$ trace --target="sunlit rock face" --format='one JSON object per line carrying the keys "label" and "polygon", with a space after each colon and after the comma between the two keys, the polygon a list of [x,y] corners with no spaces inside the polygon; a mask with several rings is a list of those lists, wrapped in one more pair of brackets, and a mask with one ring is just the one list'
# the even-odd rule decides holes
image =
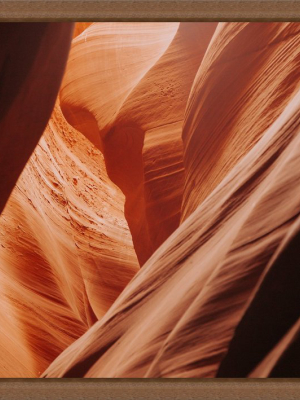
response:
{"label": "sunlit rock face", "polygon": [[266,130],[279,115],[298,89],[300,76],[299,61],[300,25],[296,23],[234,23],[227,24],[219,24],[216,35],[211,42],[204,61],[199,69],[188,101],[183,131],[184,155],[186,177],[181,220],[186,219],[223,179],[237,162],[245,155],[262,136]]}
{"label": "sunlit rock face", "polygon": [[211,23],[156,24],[93,24],[74,42],[61,92],[62,109],[69,122],[84,133],[104,154],[109,176],[121,189],[126,196],[125,213],[133,238],[134,246],[141,266],[164,241],[179,225],[182,194],[184,183],[181,136],[183,119],[186,103],[193,80],[217,24]]}
{"label": "sunlit rock face", "polygon": [[[41,126],[33,132],[34,139],[20,141],[26,149],[21,162],[13,145],[18,142],[17,129],[20,123],[15,119],[13,134],[5,130],[0,168],[13,190],[0,219],[0,376],[85,377],[299,377],[299,333],[300,299],[299,294],[300,164],[300,24],[292,23],[76,23],[66,70],[54,110],[42,137],[29,160],[29,156],[42,132]],[[46,125],[56,96],[53,89],[51,107],[40,98],[29,104],[25,116],[30,128],[32,111],[47,110],[42,117]],[[66,55],[72,31],[69,26],[68,41],[61,43]],[[57,92],[64,65],[60,64],[60,74],[55,75]],[[11,177],[3,162],[7,159],[14,170]],[[10,193],[7,189],[1,195],[4,206]],[[21,103],[16,103],[13,113],[21,112]]]}
{"label": "sunlit rock face", "polygon": [[[104,140],[104,153],[109,175],[122,189],[126,196],[125,215],[128,221],[136,251],[142,265],[179,225],[184,182],[183,153],[181,134],[185,107],[192,83],[213,33],[216,27],[216,23],[181,23],[174,38],[163,55],[134,88],[124,103],[117,116],[111,129]],[[115,149],[118,145],[122,137],[122,156],[116,155]]]}
{"label": "sunlit rock face", "polygon": [[[95,321],[103,315],[138,269],[138,262],[134,252],[130,233],[123,213],[124,195],[107,177],[102,154],[85,137],[68,125],[61,113],[57,105],[44,134],[20,178],[1,217],[0,231],[1,243],[0,251],[1,277],[4,288],[0,298],[16,316],[19,327],[15,333],[21,338],[32,366],[30,372],[33,376],[40,372],[66,347],[75,339],[85,332]],[[3,324],[2,329],[7,332],[8,327]]]}
{"label": "sunlit rock face", "polygon": [[73,40],[66,71],[60,93],[60,98],[62,110],[68,122],[78,130],[87,136],[97,147],[101,148],[101,140],[109,129],[118,111],[132,90],[145,74],[156,62],[167,48],[175,34],[179,23],[104,23],[102,24],[93,24]]}
{"label": "sunlit rock face", "polygon": [[[145,213],[144,190],[144,179],[142,150],[145,132],[139,124],[135,123],[134,113],[139,120],[140,110],[130,109],[125,114],[126,121],[119,126],[115,124],[118,114],[131,98],[131,94],[141,82],[147,73],[165,52],[177,31],[179,23],[109,23],[107,24],[94,24],[87,29],[74,41],[60,95],[63,112],[69,123],[84,134],[104,153],[109,176],[121,189],[126,197],[126,207],[125,212],[133,237],[135,248],[141,265],[151,254],[151,246]],[[153,111],[153,104],[149,104],[147,98],[145,106],[149,108],[148,113]]]}
{"label": "sunlit rock face", "polygon": [[[0,212],[2,212],[21,172],[33,151],[46,126],[52,111],[64,71],[73,32],[73,23],[0,23],[0,74],[1,78],[0,93]],[[38,355],[37,346],[43,353],[47,353],[47,349],[41,348],[38,343],[41,340],[38,333],[34,340],[35,352],[31,349],[26,338],[28,332],[34,333],[30,324],[35,314],[28,312],[33,294],[28,287],[31,277],[31,271],[37,268],[35,264],[38,257],[34,246],[28,251],[35,256],[26,260],[27,254],[20,251],[19,235],[25,216],[17,219],[17,223],[11,221],[7,214],[2,214],[0,224],[0,253],[0,281],[0,352],[0,377],[16,377],[37,376],[48,363],[37,363],[33,354],[42,359],[45,355]],[[42,290],[47,293],[47,274],[42,277],[36,291]],[[77,337],[85,331],[77,323],[76,334],[70,333],[63,336]],[[41,301],[39,322],[47,318]],[[53,343],[53,355],[58,354],[62,348]],[[29,239],[30,233],[25,231],[25,240]],[[64,337],[65,345],[72,342]],[[10,199],[8,208],[12,206],[14,200]],[[23,283],[18,282],[20,275]]]}
{"label": "sunlit rock face", "polygon": [[[221,24],[216,30],[199,68],[188,99],[183,130],[185,183],[181,225],[156,251],[125,289],[103,318],[60,355],[45,372],[43,376],[88,377],[179,377],[259,376],[257,371],[276,376],[281,368],[292,368],[288,351],[296,344],[299,312],[299,272],[296,252],[299,227],[300,198],[299,153],[299,111],[300,101],[298,83],[299,34],[297,24]],[[272,340],[259,343],[259,333],[270,332],[273,325]],[[278,300],[288,288],[291,292],[281,307]],[[238,357],[243,350],[243,364],[238,374]],[[252,343],[247,335],[249,323],[254,335]],[[256,356],[252,346],[255,342],[260,349]],[[267,311],[272,307],[272,298],[276,312]],[[212,147],[205,145],[203,134]],[[281,351],[279,356],[276,347],[279,342]],[[264,366],[271,359],[268,370]],[[264,310],[263,315],[259,311],[261,306]]]}
{"label": "sunlit rock face", "polygon": [[0,23],[0,38],[1,42],[0,57],[1,86],[0,91],[0,191],[0,211],[1,213],[15,184],[28,159],[32,153],[45,128],[52,111],[64,71],[70,45],[73,29],[73,23],[59,23],[55,24],[47,23]]}

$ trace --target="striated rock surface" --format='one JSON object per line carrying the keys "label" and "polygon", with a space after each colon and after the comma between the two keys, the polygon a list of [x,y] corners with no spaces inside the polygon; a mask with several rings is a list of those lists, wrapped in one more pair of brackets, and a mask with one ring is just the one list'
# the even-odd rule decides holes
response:
{"label": "striated rock surface", "polygon": [[[1,74],[0,101],[0,210],[1,213],[19,176],[41,136],[51,114],[59,88],[68,54],[73,28],[73,23],[58,23],[54,25],[50,23],[0,23],[1,46],[0,53],[0,70]],[[23,286],[17,284],[15,273],[1,256],[0,271],[1,278],[0,291],[1,306],[0,311],[0,351],[1,355],[0,372],[0,377],[14,377],[35,376],[49,363],[36,366],[24,335],[24,321],[30,321],[31,316],[26,314],[30,303],[31,293],[26,297],[26,301],[21,297],[24,295]],[[19,263],[26,255],[18,253],[16,243],[18,237],[10,237],[11,243],[7,248],[6,238],[2,230],[1,235],[0,252],[4,257],[13,258]],[[31,260],[29,265],[25,264],[23,271],[19,270],[27,282],[26,273],[34,260]],[[0,225],[9,223],[2,214]],[[22,315],[18,312],[19,307],[24,309]],[[84,330],[76,329],[79,336]],[[44,321],[44,311],[40,312]],[[54,355],[60,352],[55,350]],[[46,292],[47,282],[44,286]],[[67,340],[66,345],[71,342]]]}
{"label": "striated rock surface", "polygon": [[[142,85],[141,92],[136,93],[136,87],[140,86],[151,72],[151,68],[164,53],[172,40],[178,27],[177,23],[111,23],[107,24],[95,24],[88,28],[73,44],[67,69],[60,95],[63,112],[69,122],[89,138],[104,153],[109,176],[121,189],[126,196],[125,214],[131,230],[136,251],[141,265],[153,252],[149,236],[149,230],[145,214],[143,161],[142,152],[145,132],[145,128],[140,120],[153,114],[153,106],[157,105],[164,98],[157,90],[162,90],[166,83],[162,75],[153,87],[153,78],[148,86]],[[119,111],[123,116],[123,120],[119,125],[113,122],[118,119]],[[132,103],[132,99],[137,100],[142,109],[135,107]],[[164,103],[165,112],[170,109],[170,104]],[[179,157],[182,162],[180,139],[179,141]],[[181,198],[179,197],[177,209],[181,207]],[[181,106],[183,114],[185,103]],[[184,50],[182,46],[176,50]],[[193,80],[193,73],[189,80]],[[188,87],[185,91],[187,97]],[[126,111],[122,114],[123,107]]]}
{"label": "striated rock surface", "polygon": [[[2,209],[10,195],[0,219],[0,376],[5,377],[259,377],[299,377],[299,342],[300,292],[299,288],[300,188],[300,42],[300,24],[293,23],[79,23],[75,27],[70,55],[59,98],[44,133],[17,182],[18,177],[40,136],[52,109],[73,28],[60,23],[55,34],[46,23],[38,33],[31,24],[28,29],[34,40],[23,60],[16,53],[21,26],[14,37],[14,24],[0,29],[15,38],[0,51],[0,67],[11,88],[5,83],[0,91],[1,138],[0,167]],[[20,61],[20,73],[14,82],[10,67]],[[46,96],[51,76],[46,72],[53,67],[53,86]],[[63,35],[63,39],[56,52],[52,51],[53,43]],[[51,63],[59,55],[61,61],[55,66]],[[44,48],[45,42],[50,44],[49,54]],[[36,96],[36,85],[42,89]]]}
{"label": "striated rock surface", "polygon": [[0,67],[1,77],[0,100],[0,211],[1,213],[15,184],[27,161],[37,144],[50,117],[59,88],[67,59],[73,28],[73,23],[29,23],[0,23],[1,46],[0,53]]}
{"label": "striated rock surface", "polygon": [[[181,23],[175,36],[167,50],[135,87],[125,101],[103,143],[105,158],[110,178],[123,190],[126,196],[125,213],[131,231],[136,252],[142,265],[179,225],[184,180],[182,139],[181,138],[184,113],[187,100],[192,83],[212,35],[216,27],[217,23]],[[116,153],[115,148],[120,146],[122,140],[122,156]],[[136,142],[136,146],[131,145]]]}
{"label": "striated rock surface", "polygon": [[232,168],[253,146],[282,111],[299,86],[299,61],[300,25],[296,23],[225,23],[219,24],[217,33],[210,44],[208,52],[198,72],[188,101],[183,131],[184,161],[186,177],[181,220],[186,219],[220,182]]}
{"label": "striated rock surface", "polygon": [[[126,196],[125,215],[131,231],[136,252],[141,266],[151,255],[179,225],[182,194],[184,184],[181,135],[185,106],[193,80],[217,23],[181,23],[177,32],[178,24],[117,24],[94,25],[85,31],[78,41],[74,41],[66,74],[62,87],[61,98],[63,112],[70,123],[85,134],[95,145],[103,151],[110,179],[118,185]],[[82,69],[90,61],[91,66],[88,74],[83,74]],[[146,55],[138,54],[144,49]],[[140,35],[138,42],[135,35]]]}
{"label": "striated rock surface", "polygon": [[[130,283],[102,320],[63,353],[46,372],[46,376],[129,376],[210,377],[214,376],[234,334],[234,329],[246,310],[248,300],[258,282],[261,287],[265,279],[259,282],[259,278],[266,268],[276,268],[275,260],[281,253],[295,226],[299,224],[299,185],[291,185],[290,182],[299,182],[299,117],[300,93],[294,101],[245,158],[241,161],[203,204],[196,211],[160,248]],[[282,208],[282,198],[288,199]],[[271,201],[273,213],[268,212]],[[283,196],[278,200],[278,192]],[[243,264],[239,263],[242,256]]]}
{"label": "striated rock surface", "polygon": [[[237,356],[243,354],[244,361],[238,376],[248,376],[268,355],[274,346],[285,343],[285,349],[271,367],[269,373],[275,376],[293,368],[291,353],[298,343],[299,287],[297,244],[299,235],[300,191],[299,161],[300,157],[300,99],[298,70],[300,33],[298,24],[226,24],[218,27],[196,77],[188,102],[183,134],[186,182],[183,206],[182,224],[159,248],[136,275],[102,319],[60,355],[42,376],[53,377],[197,377],[232,376],[238,371]],[[289,291],[286,302],[280,303],[279,298]],[[252,344],[259,346],[259,352],[254,354]],[[254,334],[253,339],[248,333],[249,324]],[[264,333],[263,340],[259,344],[259,333]],[[269,333],[273,339],[266,345]],[[269,311],[274,301],[274,312]]]}
{"label": "striated rock surface", "polygon": [[176,32],[179,23],[101,23],[91,25],[80,35],[73,40],[66,73],[61,87],[60,96],[62,110],[68,122],[87,137],[101,150],[101,139],[105,134],[118,111],[129,94],[134,87],[165,51]]}
{"label": "striated rock surface", "polygon": [[[1,217],[0,224],[0,270],[2,286],[0,301],[4,306],[4,322],[13,315],[18,325],[2,323],[0,332],[9,336],[14,345],[8,345],[7,340],[0,340],[0,349],[8,354],[0,360],[0,376],[38,376],[59,353],[80,336],[99,318],[103,315],[139,268],[123,210],[124,197],[120,190],[108,179],[102,154],[87,139],[68,125],[57,105],[44,134],[20,178]],[[7,360],[14,360],[12,365],[7,364]],[[24,352],[24,359],[18,356]]]}
{"label": "striated rock surface", "polygon": [[[281,357],[285,358],[285,353],[299,340],[299,331],[300,297],[299,289],[300,275],[299,267],[300,257],[299,251],[300,227],[299,216],[290,229],[286,238],[273,256],[273,262],[269,264],[252,296],[248,309],[238,326],[226,356],[222,362],[218,372],[218,376],[225,377],[243,377],[251,373],[251,377],[283,376],[288,377],[295,377],[299,376],[297,349],[296,343],[294,353],[295,360],[290,363],[293,367],[289,369],[287,364],[278,376],[275,370],[280,369]],[[259,368],[255,368],[264,358],[268,358]],[[239,357],[243,352],[244,358]],[[268,372],[261,371],[268,368]]]}

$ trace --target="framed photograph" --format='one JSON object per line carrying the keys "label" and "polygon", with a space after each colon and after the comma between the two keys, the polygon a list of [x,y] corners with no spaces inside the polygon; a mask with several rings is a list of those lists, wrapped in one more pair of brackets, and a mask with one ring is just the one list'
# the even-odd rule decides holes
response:
{"label": "framed photograph", "polygon": [[136,0],[68,1],[4,0],[0,9],[0,399],[163,399],[298,399],[300,394],[300,5],[290,1],[158,1]]}

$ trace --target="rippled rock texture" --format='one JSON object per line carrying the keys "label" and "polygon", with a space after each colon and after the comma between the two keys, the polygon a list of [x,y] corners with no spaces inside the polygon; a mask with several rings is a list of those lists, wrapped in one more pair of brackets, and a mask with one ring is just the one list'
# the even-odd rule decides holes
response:
{"label": "rippled rock texture", "polygon": [[[17,25],[2,29],[12,42],[0,53],[4,85],[1,93],[1,201],[4,208],[0,220],[0,320],[1,376],[88,377],[299,377],[300,259],[299,247],[300,221],[300,23],[79,23],[72,32],[71,24],[45,24],[42,33]],[[26,71],[8,54],[20,44],[15,38],[21,28],[40,39],[27,55],[35,69]],[[61,38],[53,55],[42,40],[57,40],[57,35]],[[71,39],[71,49],[54,109],[49,119],[65,66]],[[53,81],[53,85],[42,84],[43,76]],[[8,62],[16,68],[6,76]],[[40,91],[30,91],[30,84],[39,86]]]}

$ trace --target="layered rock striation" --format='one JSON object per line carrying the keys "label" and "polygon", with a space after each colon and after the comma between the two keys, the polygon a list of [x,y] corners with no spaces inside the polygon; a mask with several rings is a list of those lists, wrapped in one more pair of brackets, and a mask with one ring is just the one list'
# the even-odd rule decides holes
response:
{"label": "layered rock striation", "polygon": [[[35,70],[23,66],[6,105],[3,95],[9,91],[5,84],[1,101],[2,154],[0,158],[2,208],[10,196],[0,220],[0,330],[0,376],[85,377],[179,377],[186,378],[227,377],[299,377],[299,332],[300,300],[299,293],[300,171],[300,90],[299,63],[300,25],[295,23],[82,23],[75,27],[70,55],[58,99],[43,135],[26,165],[26,163],[51,113],[65,61],[54,67],[52,63],[57,54],[66,56],[72,29],[61,24],[55,35],[69,35],[54,55],[36,44],[37,55],[29,51]],[[38,66],[55,68],[55,82],[48,100],[43,99],[47,91],[43,86],[37,98],[30,90],[33,70],[38,75],[34,84],[42,85]],[[8,62],[11,49],[8,45],[0,56]],[[42,121],[37,127],[33,119],[40,111]],[[45,24],[47,40],[52,40]]]}
{"label": "layered rock striation", "polygon": [[[24,361],[20,360],[26,367],[21,376],[38,376],[56,356],[91,326],[97,319],[101,318],[138,269],[138,262],[134,252],[130,233],[123,213],[124,197],[121,191],[108,179],[102,154],[85,137],[68,125],[57,105],[44,134],[20,178],[1,217],[0,230],[1,243],[0,250],[1,278],[3,289],[1,293],[1,304],[5,304],[7,315],[14,314],[18,325],[14,329],[3,323],[1,330],[6,335],[15,337],[17,347],[23,346],[26,356]],[[7,357],[3,357],[1,363],[1,376],[19,376],[20,371],[15,362],[8,369],[7,360],[11,358],[11,354],[19,354],[20,350],[10,346],[3,339],[0,343],[2,352],[3,347],[10,349]]]}
{"label": "layered rock striation", "polygon": [[195,23],[171,24],[116,24],[95,24],[85,30],[83,34],[74,41],[60,95],[63,112],[69,122],[84,134],[103,152],[110,179],[120,187],[126,197],[125,213],[131,232],[136,253],[142,266],[151,255],[179,225],[182,194],[184,183],[182,146],[181,133],[186,103],[193,80],[216,26],[216,23],[199,24]]}
{"label": "layered rock striation", "polygon": [[[299,117],[300,100],[298,72],[300,35],[298,24],[230,24],[219,25],[209,45],[192,86],[187,105],[183,130],[185,185],[180,226],[156,251],[128,285],[103,318],[59,356],[45,372],[46,377],[180,377],[259,376],[267,360],[273,360],[264,376],[275,376],[293,371],[292,349],[296,348],[299,312],[299,283],[297,247],[300,205],[299,198]],[[276,346],[280,346],[281,352],[273,361]],[[242,351],[243,357],[241,368],[238,361]],[[286,301],[279,301],[287,290]],[[269,310],[274,303],[274,312]]]}

